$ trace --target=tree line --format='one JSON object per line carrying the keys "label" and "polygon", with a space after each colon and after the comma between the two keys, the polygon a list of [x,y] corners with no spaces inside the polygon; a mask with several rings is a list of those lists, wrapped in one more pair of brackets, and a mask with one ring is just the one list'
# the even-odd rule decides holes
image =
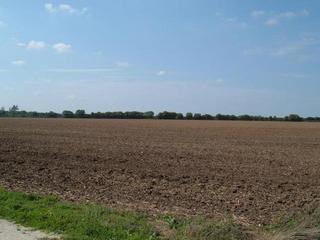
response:
{"label": "tree line", "polygon": [[57,113],[52,111],[46,112],[29,111],[19,110],[18,105],[14,105],[7,110],[3,106],[0,110],[0,117],[9,117],[42,118],[70,118],[113,119],[165,119],[188,120],[235,120],[258,121],[292,121],[296,122],[307,121],[315,121],[320,122],[320,117],[301,117],[297,114],[291,114],[285,117],[271,116],[265,117],[267,116],[243,115],[231,115],[219,114],[213,115],[207,114],[193,113],[189,112],[185,114],[181,113],[165,111],[156,114],[152,111],[143,112],[135,111],[128,111],[124,112],[120,111],[112,112],[96,112],[86,113],[85,110],[80,109],[75,111],[66,110],[61,113]]}

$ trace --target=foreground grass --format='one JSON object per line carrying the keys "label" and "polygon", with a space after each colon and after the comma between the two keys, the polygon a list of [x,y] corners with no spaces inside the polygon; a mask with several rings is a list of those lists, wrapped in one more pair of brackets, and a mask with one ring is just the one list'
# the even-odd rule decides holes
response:
{"label": "foreground grass", "polygon": [[265,227],[267,232],[271,233],[271,236],[274,236],[274,239],[285,240],[320,240],[320,208],[316,205],[311,205],[301,211],[292,214],[281,217],[272,224]]}
{"label": "foreground grass", "polygon": [[0,188],[0,217],[14,221],[19,224],[29,227],[63,235],[65,239],[80,239],[87,240],[125,239],[135,240],[148,239],[157,239],[156,234],[144,216],[127,212],[119,212],[99,206],[91,204],[74,204],[61,201],[57,197],[48,196],[42,197],[37,195],[12,192]]}
{"label": "foreground grass", "polygon": [[202,218],[192,219],[178,219],[172,216],[166,216],[150,217],[141,214],[129,212],[122,212],[93,204],[78,204],[62,201],[55,197],[51,196],[42,196],[8,191],[0,187],[0,218],[10,220],[22,225],[28,227],[54,233],[61,235],[63,239],[86,240],[120,240],[118,239],[143,240],[171,239],[178,240],[209,240],[213,239],[226,240],[246,240],[250,238],[241,227],[230,220],[219,222],[208,221]]}
{"label": "foreground grass", "polygon": [[130,212],[119,211],[94,204],[79,204],[67,202],[60,200],[56,197],[50,196],[44,196],[8,191],[0,187],[0,218],[2,218],[13,221],[24,226],[58,234],[65,240],[156,240],[168,239],[169,240],[248,240],[252,239],[263,240],[320,240],[320,209],[316,206],[311,207],[301,212],[279,218],[279,220],[270,225],[258,229],[254,227],[243,226],[235,223],[231,218],[223,221],[215,221],[202,218],[177,218],[169,215],[152,217],[141,214]]}

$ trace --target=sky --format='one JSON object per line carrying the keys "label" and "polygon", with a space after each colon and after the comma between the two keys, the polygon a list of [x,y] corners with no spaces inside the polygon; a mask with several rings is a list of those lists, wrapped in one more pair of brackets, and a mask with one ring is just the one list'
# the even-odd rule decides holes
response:
{"label": "sky", "polygon": [[48,111],[56,111],[84,109],[88,112],[95,111],[164,111],[235,114],[276,115],[283,116],[294,112],[303,116],[320,116],[320,1],[316,0],[227,0],[71,0],[53,1],[32,0],[28,1],[14,0],[0,0],[0,106],[8,107],[14,104],[25,110]]}

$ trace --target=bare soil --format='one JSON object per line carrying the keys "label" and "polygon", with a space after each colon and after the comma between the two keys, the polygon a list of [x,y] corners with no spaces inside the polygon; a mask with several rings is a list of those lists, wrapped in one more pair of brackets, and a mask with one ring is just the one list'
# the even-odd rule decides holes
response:
{"label": "bare soil", "polygon": [[310,203],[318,202],[320,198],[320,123],[197,121],[133,120],[79,120],[57,119],[0,119],[0,184],[10,189],[49,194],[55,194],[69,200],[87,200],[100,202],[116,207],[143,211],[192,215],[203,214],[210,216],[230,214],[253,223],[268,223],[281,213],[301,209]]}

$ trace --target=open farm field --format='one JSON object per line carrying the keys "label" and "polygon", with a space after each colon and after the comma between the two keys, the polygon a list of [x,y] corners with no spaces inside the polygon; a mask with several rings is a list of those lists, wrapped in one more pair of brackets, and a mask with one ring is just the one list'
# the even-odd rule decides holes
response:
{"label": "open farm field", "polygon": [[0,119],[0,184],[10,189],[47,194],[54,194],[68,200],[88,200],[103,203],[114,207],[145,211],[187,215],[203,215],[214,216],[230,214],[252,223],[269,223],[281,214],[302,209],[312,203],[317,203],[320,199],[320,123],[259,122],[219,121],[114,120],[29,119]]}

